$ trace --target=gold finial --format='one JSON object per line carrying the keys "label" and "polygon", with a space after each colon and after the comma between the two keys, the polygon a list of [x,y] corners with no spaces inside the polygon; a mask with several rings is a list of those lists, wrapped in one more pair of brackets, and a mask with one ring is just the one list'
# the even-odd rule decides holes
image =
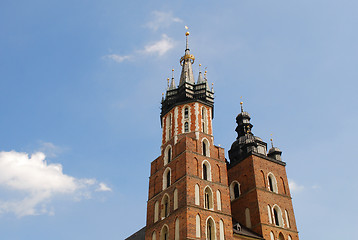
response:
{"label": "gold finial", "polygon": [[198,65],[201,66],[201,64]]}
{"label": "gold finial", "polygon": [[212,87],[214,84],[215,83],[212,83]]}
{"label": "gold finial", "polygon": [[174,69],[172,69],[172,72],[174,72]]}
{"label": "gold finial", "polygon": [[[241,112],[243,112],[243,101],[240,102],[241,108]],[[240,98],[242,101],[242,96]]]}
{"label": "gold finial", "polygon": [[170,79],[168,78],[167,77],[167,82],[169,88],[169,83]]}
{"label": "gold finial", "polygon": [[270,134],[271,138],[270,138],[272,149],[274,147],[273,142],[273,140],[272,135],[274,134]]}
{"label": "gold finial", "polygon": [[185,34],[187,36],[190,34],[188,30]]}

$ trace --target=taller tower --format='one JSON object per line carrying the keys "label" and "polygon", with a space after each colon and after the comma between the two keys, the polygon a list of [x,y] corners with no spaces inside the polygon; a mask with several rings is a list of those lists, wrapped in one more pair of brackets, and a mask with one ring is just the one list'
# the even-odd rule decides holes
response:
{"label": "taller tower", "polygon": [[162,138],[161,155],[151,163],[151,172],[149,182],[149,191],[147,207],[147,223],[145,233],[145,240],[192,239],[232,239],[233,234],[229,192],[224,149],[214,145],[212,127],[214,92],[209,87],[206,77],[199,71],[198,81],[195,81],[192,68],[195,58],[190,52],[188,44],[189,31],[187,32],[185,54],[180,60],[182,68],[178,87],[176,85],[173,76],[166,93],[162,100],[161,122],[162,128]]}

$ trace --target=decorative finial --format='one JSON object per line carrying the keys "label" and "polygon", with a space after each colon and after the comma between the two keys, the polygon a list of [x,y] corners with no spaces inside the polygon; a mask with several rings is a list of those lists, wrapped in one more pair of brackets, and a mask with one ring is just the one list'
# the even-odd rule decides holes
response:
{"label": "decorative finial", "polygon": [[274,147],[273,143],[273,139],[272,136],[274,134],[269,134],[271,135],[271,138],[270,138],[272,149]]}
{"label": "decorative finial", "polygon": [[174,69],[172,69],[172,79],[174,79]]}
{"label": "decorative finial", "polygon": [[167,86],[169,89],[169,83],[170,79],[168,77],[167,79]]}
{"label": "decorative finial", "polygon": [[242,96],[240,97],[241,101],[240,103],[241,107],[241,112],[243,112],[243,105]]}
{"label": "decorative finial", "polygon": [[199,72],[201,72],[201,64],[199,64]]}

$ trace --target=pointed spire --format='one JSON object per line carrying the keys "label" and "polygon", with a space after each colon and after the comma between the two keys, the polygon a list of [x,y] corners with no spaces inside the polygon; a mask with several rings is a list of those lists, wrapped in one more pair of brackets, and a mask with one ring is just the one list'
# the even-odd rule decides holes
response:
{"label": "pointed spire", "polygon": [[207,70],[205,70],[204,75],[204,81],[206,84],[206,88],[209,92],[210,91],[209,82],[208,84],[207,77]]}
{"label": "pointed spire", "polygon": [[204,82],[204,81],[201,70],[201,64],[199,64],[199,74],[197,83],[199,84]]}
{"label": "pointed spire", "polygon": [[[181,86],[186,82],[193,84],[195,84],[195,80],[193,75],[192,64],[194,63],[195,59],[196,58],[192,55],[190,53],[188,40],[189,32],[187,32],[185,33],[186,37],[186,44],[185,55],[180,59],[180,63],[182,66],[182,70],[180,79],[179,86]],[[187,25],[186,28],[187,29],[188,29]]]}
{"label": "pointed spire", "polygon": [[212,83],[211,92],[214,92],[214,83]]}
{"label": "pointed spire", "polygon": [[169,83],[170,79],[168,77],[167,79],[167,90],[169,90]]}
{"label": "pointed spire", "polygon": [[172,90],[176,88],[175,84],[174,75],[174,69],[172,69],[172,76],[171,83],[169,89],[170,90]]}

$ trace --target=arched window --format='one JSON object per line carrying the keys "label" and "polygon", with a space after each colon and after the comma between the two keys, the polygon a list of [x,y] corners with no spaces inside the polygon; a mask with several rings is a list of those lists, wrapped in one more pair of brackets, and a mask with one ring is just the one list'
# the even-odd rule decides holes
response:
{"label": "arched window", "polygon": [[215,223],[211,217],[209,217],[206,224],[206,239],[209,240],[215,240],[216,238],[215,227]]}
{"label": "arched window", "polygon": [[278,240],[284,240],[284,237],[282,233],[280,233],[279,236]]}
{"label": "arched window", "polygon": [[206,156],[210,156],[210,153],[209,142],[205,137],[202,142],[202,155]]}
{"label": "arched window", "polygon": [[251,228],[251,219],[250,212],[249,208],[246,208],[245,211],[246,227]]}
{"label": "arched window", "polygon": [[272,224],[272,219],[271,210],[272,212],[270,205],[267,205],[268,215],[269,223]]}
{"label": "arched window", "polygon": [[220,184],[221,182],[221,171],[219,166],[217,163],[217,170],[218,180]]}
{"label": "arched window", "polygon": [[162,228],[160,236],[160,240],[168,240],[169,238],[169,230],[167,225],[164,225]]}
{"label": "arched window", "polygon": [[240,195],[240,185],[237,181],[233,181],[230,185],[230,195],[232,202],[235,198],[236,200]]}
{"label": "arched window", "polygon": [[213,209],[213,194],[211,188],[207,186],[204,191],[204,207],[207,209]]}
{"label": "arched window", "polygon": [[164,165],[168,164],[172,159],[172,149],[171,145],[168,145],[165,150],[164,155]]}
{"label": "arched window", "polygon": [[287,210],[285,210],[286,224],[287,228],[290,228],[290,224],[289,217]]}
{"label": "arched window", "polygon": [[276,226],[278,226],[283,227],[283,223],[282,212],[280,208],[276,205],[275,205],[273,209],[274,217],[274,221]]}
{"label": "arched window", "polygon": [[160,202],[156,201],[154,207],[154,222],[157,222],[159,218],[159,203]]}
{"label": "arched window", "polygon": [[175,240],[180,240],[179,231],[179,218],[176,218],[175,225]]}
{"label": "arched window", "polygon": [[195,205],[200,205],[200,195],[199,197],[200,193],[199,195],[200,191],[199,186],[197,183],[195,186]]}
{"label": "arched window", "polygon": [[263,182],[264,187],[266,187],[265,175],[263,171],[261,169],[261,171]]}
{"label": "arched window", "polygon": [[269,173],[268,176],[268,181],[269,185],[268,183],[269,187],[268,185],[270,191],[277,193],[278,193],[277,184],[277,182],[275,176],[271,173]]}
{"label": "arched window", "polygon": [[161,217],[163,219],[169,216],[170,210],[170,202],[168,194],[165,194],[163,198],[162,199],[161,206],[162,204]]}
{"label": "arched window", "polygon": [[207,160],[204,160],[202,164],[202,178],[205,180],[211,181],[211,166]]}
{"label": "arched window", "polygon": [[200,220],[200,216],[198,213],[196,216],[196,237],[199,238],[201,237],[201,229]]}
{"label": "arched window", "polygon": [[152,240],[156,240],[156,233],[155,230],[152,234]]}
{"label": "arched window", "polygon": [[187,122],[185,122],[184,127],[184,132],[187,132],[185,133],[189,132],[189,123]]}
{"label": "arched window", "polygon": [[273,232],[271,230],[270,235],[271,240],[275,240]]}
{"label": "arched window", "polygon": [[217,209],[220,210],[221,210],[221,193],[218,189],[216,193],[217,199]]}
{"label": "arched window", "polygon": [[188,119],[189,117],[189,108],[187,107],[185,107],[184,112],[184,119]]}
{"label": "arched window", "polygon": [[168,169],[167,167],[163,174],[163,190],[169,187],[171,183],[171,170],[168,166]]}
{"label": "arched window", "polygon": [[292,240],[292,238],[289,234],[288,239],[288,240]]}
{"label": "arched window", "polygon": [[174,192],[174,207],[173,207],[175,211],[178,207],[178,189],[175,189]]}
{"label": "arched window", "polygon": [[224,227],[224,223],[222,219],[220,219],[219,226],[220,240],[225,240]]}

